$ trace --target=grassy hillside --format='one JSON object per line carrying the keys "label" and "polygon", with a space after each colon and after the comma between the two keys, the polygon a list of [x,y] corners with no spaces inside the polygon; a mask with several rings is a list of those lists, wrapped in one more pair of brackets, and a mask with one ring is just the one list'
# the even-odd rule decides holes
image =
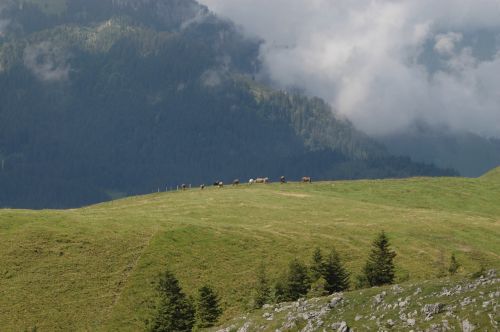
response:
{"label": "grassy hillside", "polygon": [[461,275],[476,271],[482,266],[500,269],[500,180],[493,175],[480,179],[448,178],[418,178],[402,180],[328,182],[305,184],[294,183],[215,188],[156,194],[126,199],[80,209],[59,211],[0,210],[0,320],[3,330],[19,330],[37,325],[41,330],[137,330],[142,328],[157,275],[166,267],[174,270],[187,292],[191,294],[206,281],[213,284],[222,297],[226,311],[224,319],[228,319],[245,310],[251,293],[256,268],[261,260],[267,264],[271,279],[277,278],[293,256],[308,260],[316,246],[326,249],[335,246],[354,275],[359,273],[368,253],[370,242],[381,229],[388,233],[397,252],[398,279],[412,282],[437,277],[447,266],[450,254],[454,253],[462,264]]}
{"label": "grassy hillside", "polygon": [[500,323],[500,314],[497,309],[500,296],[500,281],[495,270],[491,270],[476,279],[443,279],[368,289],[332,295],[324,298],[316,298],[289,303],[282,303],[274,305],[267,305],[262,309],[230,321],[222,328],[213,329],[220,331],[236,331],[243,326],[248,331],[323,331],[327,330],[342,331],[342,326],[346,326],[356,331],[385,331],[389,330],[402,331],[414,330],[421,331],[472,331],[477,329],[481,331],[498,331]]}
{"label": "grassy hillside", "polygon": [[500,182],[500,167],[498,167],[490,171],[481,177],[483,179],[487,181],[491,181]]}

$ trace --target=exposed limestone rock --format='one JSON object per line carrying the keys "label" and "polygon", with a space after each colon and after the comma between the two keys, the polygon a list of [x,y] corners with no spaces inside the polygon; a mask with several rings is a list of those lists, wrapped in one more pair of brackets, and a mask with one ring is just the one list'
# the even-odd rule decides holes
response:
{"label": "exposed limestone rock", "polygon": [[471,332],[475,330],[475,326],[472,324],[466,319],[467,320],[462,321],[462,332]]}
{"label": "exposed limestone rock", "polygon": [[381,293],[376,295],[373,299],[373,301],[375,305],[379,305],[383,302],[385,297],[388,294],[384,291]]}
{"label": "exposed limestone rock", "polygon": [[342,303],[343,299],[343,297],[339,296],[337,296],[333,298],[332,299],[329,304],[329,307],[333,309],[334,308],[338,305]]}
{"label": "exposed limestone rock", "polygon": [[434,304],[426,304],[422,309],[423,314],[424,312],[425,318],[426,320],[430,320],[432,319],[434,315],[441,313],[443,308],[444,308],[444,305],[440,303],[436,303]]}
{"label": "exposed limestone rock", "polygon": [[346,322],[344,321],[341,322],[333,323],[331,326],[332,329],[337,332],[347,332],[351,331]]}
{"label": "exposed limestone rock", "polygon": [[368,290],[372,296],[363,295],[363,291],[343,294],[333,294],[327,297],[307,299],[301,299],[295,302],[267,305],[261,310],[256,312],[257,316],[247,314],[232,322],[232,325],[216,332],[255,332],[267,331],[284,332],[288,331],[317,332],[338,331],[345,332],[353,330],[360,331],[412,331],[416,332],[481,331],[499,331],[498,314],[500,292],[497,287],[500,282],[493,273],[486,273],[483,277],[474,280],[464,279],[459,283],[449,278],[428,282],[433,288],[427,288],[427,283],[422,283],[422,288],[416,288],[416,285],[405,285],[399,298],[395,294],[400,291],[399,286],[385,287],[385,291],[373,289]]}

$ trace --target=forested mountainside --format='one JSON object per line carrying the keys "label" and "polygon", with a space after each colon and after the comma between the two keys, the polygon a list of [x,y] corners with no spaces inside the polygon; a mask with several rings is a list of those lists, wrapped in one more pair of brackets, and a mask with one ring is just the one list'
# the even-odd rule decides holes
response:
{"label": "forested mountainside", "polygon": [[350,122],[337,116],[323,100],[270,89],[253,80],[259,69],[259,41],[244,37],[233,23],[215,16],[205,7],[191,0],[9,0],[0,8],[0,207],[48,208],[74,207],[182,183],[195,184],[261,176],[277,177],[283,174],[290,178],[308,175],[314,178],[343,179],[352,178],[397,177],[417,175],[455,175],[455,171],[445,170],[389,155],[385,148],[354,128]]}
{"label": "forested mountainside", "polygon": [[405,131],[379,138],[379,141],[386,146],[389,152],[398,155],[406,155],[419,162],[433,163],[439,167],[446,168],[451,167],[458,170],[462,176],[477,177],[483,174],[487,171],[500,165],[500,140],[493,138],[486,138],[472,133],[460,131],[456,131],[446,128],[436,128],[424,123],[417,123]]}

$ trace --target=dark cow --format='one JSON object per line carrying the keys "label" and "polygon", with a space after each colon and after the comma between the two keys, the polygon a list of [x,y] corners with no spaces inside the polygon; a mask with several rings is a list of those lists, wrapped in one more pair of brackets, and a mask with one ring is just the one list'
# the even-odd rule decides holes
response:
{"label": "dark cow", "polygon": [[282,184],[286,183],[286,179],[285,176],[281,176],[280,179],[280,183]]}
{"label": "dark cow", "polygon": [[303,177],[302,180],[303,183],[312,183],[312,181],[311,177]]}
{"label": "dark cow", "polygon": [[234,185],[232,186],[236,186],[240,184],[240,180],[239,179],[235,179],[232,184]]}
{"label": "dark cow", "polygon": [[205,189],[205,185],[203,183],[200,187],[201,190],[204,190]]}
{"label": "dark cow", "polygon": [[186,184],[182,184],[181,186],[182,190],[186,190],[187,187]]}

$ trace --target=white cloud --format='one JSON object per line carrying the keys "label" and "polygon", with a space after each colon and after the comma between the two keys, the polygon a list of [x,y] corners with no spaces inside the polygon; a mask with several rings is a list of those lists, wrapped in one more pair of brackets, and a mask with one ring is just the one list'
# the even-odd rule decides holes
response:
{"label": "white cloud", "polygon": [[463,35],[459,33],[450,32],[445,34],[438,34],[435,38],[436,42],[434,48],[437,52],[443,55],[450,55],[455,52],[456,44],[462,41]]}
{"label": "white cloud", "polygon": [[70,69],[68,62],[69,57],[66,51],[49,42],[40,42],[42,43],[27,46],[24,51],[24,57],[23,55],[24,65],[29,69],[30,69],[37,78],[43,81],[57,81],[68,80]]}
{"label": "white cloud", "polygon": [[[416,119],[423,119],[433,123],[443,123],[457,129],[464,129],[487,135],[500,136],[500,88],[500,66],[499,43],[490,45],[493,57],[477,59],[474,38],[483,33],[500,35],[500,0],[358,0],[202,0],[209,8],[241,25],[251,34],[260,36],[266,41],[260,52],[264,67],[273,80],[284,86],[300,86],[310,93],[325,98],[341,113],[346,115],[361,128],[372,134],[383,134],[403,128]],[[432,61],[439,65],[435,68],[431,68],[429,54]]]}

